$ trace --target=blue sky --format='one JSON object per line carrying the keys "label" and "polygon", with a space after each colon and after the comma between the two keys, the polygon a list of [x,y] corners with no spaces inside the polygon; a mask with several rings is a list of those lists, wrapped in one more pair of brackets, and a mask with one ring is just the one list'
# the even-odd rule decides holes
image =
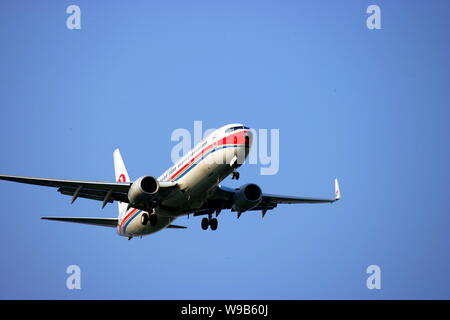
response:
{"label": "blue sky", "polygon": [[[101,203],[80,199],[72,206],[68,197],[59,196],[55,189],[1,182],[2,217],[0,279],[0,299],[412,299],[450,299],[449,216],[448,188],[449,184],[449,42],[449,1],[188,1],[80,1],[3,1],[0,7],[0,119],[1,174],[113,181],[112,150],[120,146],[132,179],[144,175],[158,176],[171,165],[171,133],[178,128],[193,130],[193,120],[201,120],[206,129],[240,121],[253,128],[280,129],[280,169],[277,175],[261,176],[258,165],[243,166],[239,183],[228,179],[223,184],[231,187],[254,181],[267,193],[332,197],[334,177],[340,178],[343,200],[333,205],[280,206],[262,219],[259,213],[244,214],[239,221],[229,212],[221,213],[218,232],[200,230],[200,218],[180,218],[177,223],[189,226],[188,230],[168,230],[140,239],[126,240],[108,228],[41,221],[40,216],[117,216],[115,204],[100,210]],[[375,264],[382,268],[382,290],[366,289],[366,267]],[[82,290],[66,289],[66,267],[73,264],[81,266]],[[66,8],[73,3],[81,6],[81,30],[66,29]],[[373,3],[381,7],[382,30],[368,30],[366,8]]]}

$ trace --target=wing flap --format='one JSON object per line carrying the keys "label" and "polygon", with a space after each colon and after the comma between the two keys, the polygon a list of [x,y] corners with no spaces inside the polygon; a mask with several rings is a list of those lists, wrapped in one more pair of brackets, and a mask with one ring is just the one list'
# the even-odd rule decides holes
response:
{"label": "wing flap", "polygon": [[[77,197],[90,199],[95,200],[103,201],[109,192],[105,190],[91,190],[81,189],[81,190]],[[115,201],[128,202],[127,194],[123,193],[113,192],[110,197],[106,202],[111,203]],[[63,195],[72,196],[76,193],[76,188],[69,188],[65,187],[63,188],[59,188],[57,191]]]}

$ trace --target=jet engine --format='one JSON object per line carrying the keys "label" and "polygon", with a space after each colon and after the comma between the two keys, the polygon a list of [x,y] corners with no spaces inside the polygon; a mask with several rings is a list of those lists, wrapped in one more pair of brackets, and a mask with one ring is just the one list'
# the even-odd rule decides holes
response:
{"label": "jet engine", "polygon": [[133,182],[128,192],[128,198],[131,204],[137,204],[144,203],[152,199],[159,189],[159,183],[157,179],[151,176],[143,176]]}
{"label": "jet engine", "polygon": [[233,210],[241,213],[253,208],[261,202],[262,198],[262,193],[261,189],[258,185],[254,184],[248,184],[241,186],[239,190],[234,194],[233,199],[233,203],[232,208]]}

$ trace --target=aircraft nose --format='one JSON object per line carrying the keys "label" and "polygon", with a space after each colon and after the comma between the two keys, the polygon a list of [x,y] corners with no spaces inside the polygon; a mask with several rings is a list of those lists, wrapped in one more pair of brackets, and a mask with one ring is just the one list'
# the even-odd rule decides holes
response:
{"label": "aircraft nose", "polygon": [[254,136],[251,130],[247,130],[245,133],[244,138],[245,136],[245,147],[249,148],[252,144],[253,142],[253,138]]}

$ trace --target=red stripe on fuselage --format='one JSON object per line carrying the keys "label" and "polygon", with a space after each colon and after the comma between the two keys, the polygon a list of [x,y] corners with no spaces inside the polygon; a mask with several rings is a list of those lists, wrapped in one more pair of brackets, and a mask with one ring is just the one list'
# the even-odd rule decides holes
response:
{"label": "red stripe on fuselage", "polygon": [[124,218],[123,218],[121,222],[120,227],[121,229],[123,226],[123,225],[128,218],[138,210],[139,209],[134,208],[134,209],[130,211],[128,215]]}
{"label": "red stripe on fuselage", "polygon": [[[224,137],[217,141],[215,143],[218,146],[224,145],[230,143],[240,144],[244,144],[245,142],[245,133],[249,130],[247,130],[232,134],[226,137]],[[195,156],[191,159],[181,168],[168,179],[172,180],[173,179],[181,172],[187,167],[200,157],[201,155],[214,146],[214,142],[213,144],[209,145],[202,150]],[[236,136],[236,140],[234,139]]]}

